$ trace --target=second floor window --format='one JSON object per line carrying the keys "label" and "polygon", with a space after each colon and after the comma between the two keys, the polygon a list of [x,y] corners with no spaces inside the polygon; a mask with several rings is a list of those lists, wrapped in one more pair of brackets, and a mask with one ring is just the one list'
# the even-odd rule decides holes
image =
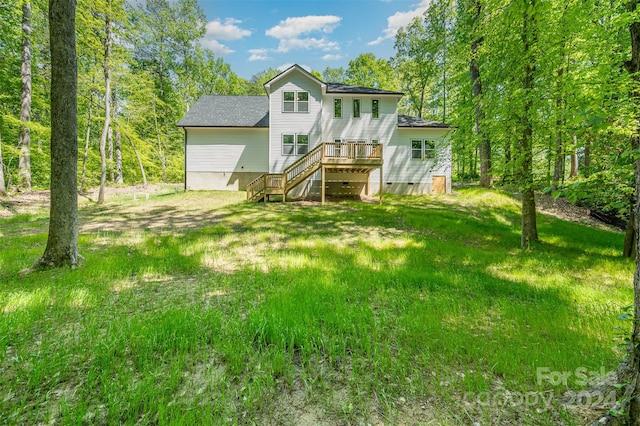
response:
{"label": "second floor window", "polygon": [[293,92],[295,91],[283,91],[283,112],[309,112],[309,93],[305,91]]}
{"label": "second floor window", "polygon": [[360,118],[361,109],[360,108],[361,104],[361,100],[359,99],[353,99],[353,117],[356,118]]}
{"label": "second floor window", "polygon": [[341,98],[338,98],[334,99],[334,118],[342,118],[342,100]]}
{"label": "second floor window", "polygon": [[378,119],[379,117],[379,100],[377,99],[373,99],[372,102],[372,118],[374,119]]}

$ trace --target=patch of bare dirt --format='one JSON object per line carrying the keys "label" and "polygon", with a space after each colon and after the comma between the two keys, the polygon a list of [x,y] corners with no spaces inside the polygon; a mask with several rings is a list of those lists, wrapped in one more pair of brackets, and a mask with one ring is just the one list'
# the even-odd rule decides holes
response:
{"label": "patch of bare dirt", "polygon": [[560,198],[554,199],[551,195],[536,194],[536,207],[538,212],[550,215],[565,220],[584,224],[603,229],[620,231],[616,227],[609,225],[597,220],[590,216],[590,209],[574,205],[565,198]]}
{"label": "patch of bare dirt", "polygon": [[[21,192],[15,192],[11,193],[6,197],[0,198],[0,217],[10,217],[17,214],[33,213],[49,208],[50,200],[50,191],[45,190],[43,191]],[[115,195],[125,195],[129,194],[132,196],[146,197],[146,194],[151,194],[164,193],[173,188],[180,189],[182,185],[154,184],[150,184],[146,186],[141,185],[120,187],[107,187],[104,192],[107,197]],[[80,199],[84,198],[95,203],[98,197],[99,188],[93,188],[84,193],[79,193]]]}

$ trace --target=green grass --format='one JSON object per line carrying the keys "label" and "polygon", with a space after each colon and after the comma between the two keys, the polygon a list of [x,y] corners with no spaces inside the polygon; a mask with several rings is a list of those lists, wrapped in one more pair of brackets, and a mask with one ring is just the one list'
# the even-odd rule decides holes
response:
{"label": "green grass", "polygon": [[528,251],[519,250],[519,204],[501,192],[465,189],[452,196],[386,197],[383,206],[352,201],[316,205],[244,203],[242,193],[196,192],[152,196],[148,201],[116,196],[103,206],[82,204],[80,246],[85,266],[76,270],[54,270],[18,275],[42,254],[46,240],[46,211],[0,218],[0,423],[125,424],[346,424],[374,423],[433,424],[509,423],[528,424],[581,424],[584,413],[553,401],[550,406],[505,401],[506,395],[554,394],[585,389],[573,374],[564,385],[538,380],[537,368],[555,372],[575,372],[577,368],[614,370],[623,355],[615,346],[620,311],[632,302],[633,262],[619,257],[624,235],[539,215],[540,244]]}

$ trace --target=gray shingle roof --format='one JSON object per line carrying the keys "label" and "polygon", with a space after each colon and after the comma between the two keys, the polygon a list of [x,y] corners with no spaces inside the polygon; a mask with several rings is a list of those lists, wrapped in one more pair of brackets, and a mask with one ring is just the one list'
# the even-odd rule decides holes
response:
{"label": "gray shingle roof", "polygon": [[326,83],[327,89],[327,93],[337,93],[360,94],[370,94],[374,95],[378,94],[383,95],[397,95],[401,96],[404,94],[401,92],[397,92],[365,87],[358,86],[354,86],[338,83]]}
{"label": "gray shingle roof", "polygon": [[267,96],[231,96],[203,95],[185,115],[176,126],[181,127],[269,127],[269,101]]}
{"label": "gray shingle roof", "polygon": [[444,128],[448,128],[452,127],[448,124],[410,116],[399,114],[398,117],[398,127],[421,127]]}

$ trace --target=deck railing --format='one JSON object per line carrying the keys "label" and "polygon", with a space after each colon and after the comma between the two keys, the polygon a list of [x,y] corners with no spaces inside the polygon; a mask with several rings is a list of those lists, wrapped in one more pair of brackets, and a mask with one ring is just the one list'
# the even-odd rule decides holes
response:
{"label": "deck railing", "polygon": [[334,142],[323,143],[324,147],[324,158],[353,159],[382,159],[382,145],[371,143],[356,143]]}
{"label": "deck railing", "polygon": [[311,172],[326,161],[344,164],[359,160],[382,160],[382,145],[371,143],[326,142],[317,146],[305,155],[286,168],[282,174],[274,174],[266,173],[255,179],[247,185],[247,199],[251,200],[261,194],[265,196],[278,193],[285,194],[303,178],[308,177]]}

